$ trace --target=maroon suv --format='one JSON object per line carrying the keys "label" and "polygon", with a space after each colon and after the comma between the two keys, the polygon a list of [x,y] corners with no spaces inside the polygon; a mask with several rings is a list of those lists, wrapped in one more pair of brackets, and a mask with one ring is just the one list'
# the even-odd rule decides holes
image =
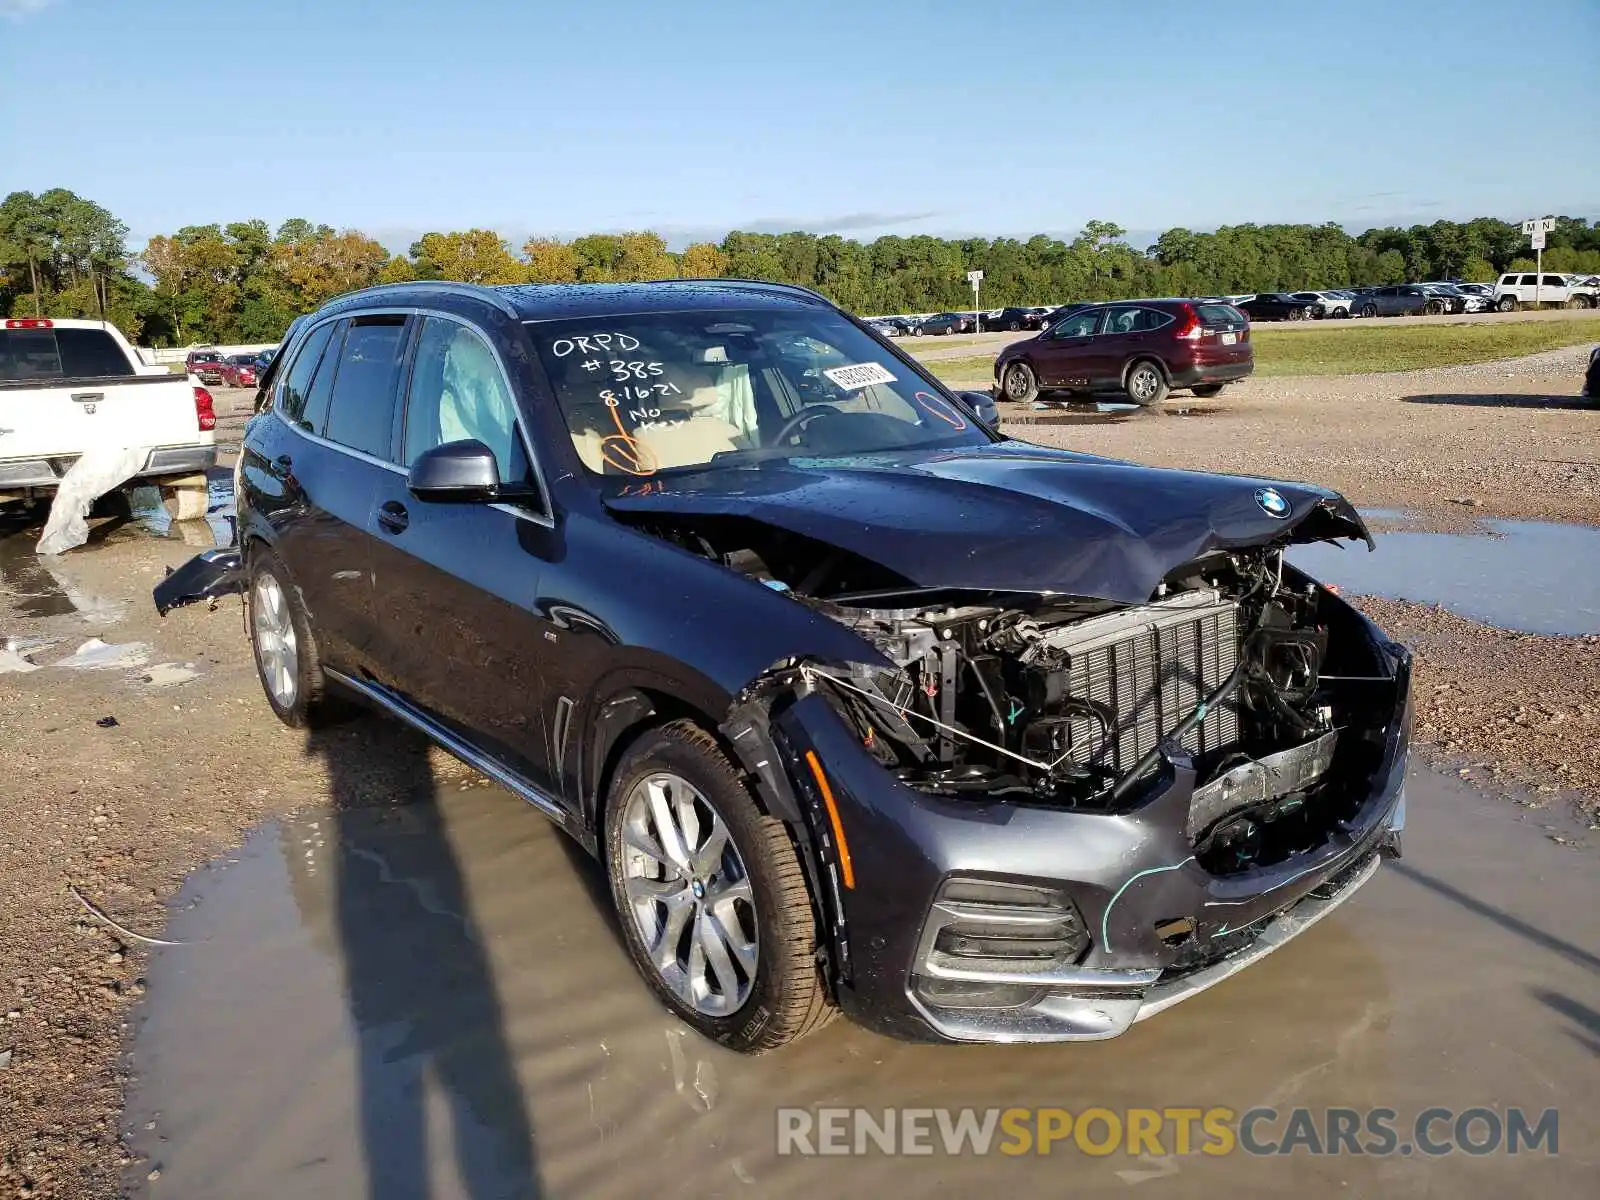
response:
{"label": "maroon suv", "polygon": [[994,368],[998,395],[1015,402],[1028,402],[1051,390],[1091,393],[1120,392],[1139,405],[1159,406],[1172,389],[1188,389],[1202,398],[1217,394],[1225,384],[1247,377],[1254,369],[1248,319],[1238,309],[1221,302],[1156,299],[1086,305],[1067,314],[1037,336],[1006,347],[997,357]]}

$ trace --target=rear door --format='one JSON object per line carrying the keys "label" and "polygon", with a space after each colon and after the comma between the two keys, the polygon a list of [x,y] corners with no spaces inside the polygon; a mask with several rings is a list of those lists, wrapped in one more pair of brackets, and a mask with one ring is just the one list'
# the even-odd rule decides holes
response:
{"label": "rear door", "polygon": [[[400,471],[381,477],[371,532],[374,598],[381,629],[381,657],[387,681],[414,705],[550,795],[560,792],[553,765],[554,702],[544,665],[556,639],[554,628],[535,611],[543,573],[557,543],[547,507],[541,500],[509,504],[428,502],[411,495]],[[422,317],[410,374],[398,463],[407,468],[422,452],[447,442],[474,439],[493,449],[502,482],[537,486],[511,384],[489,337],[467,322],[440,315]]]}
{"label": "rear door", "polygon": [[1100,351],[1097,338],[1106,309],[1090,308],[1070,314],[1060,320],[1038,339],[1035,353],[1042,387],[1089,389],[1095,378],[1104,376],[1104,370],[1096,365]]}
{"label": "rear door", "polygon": [[0,430],[0,458],[43,457],[77,454],[91,445],[166,446],[193,444],[211,437],[200,432],[191,386],[178,376],[141,375],[114,336],[101,328],[56,327],[47,321],[13,320],[0,327]]}
{"label": "rear door", "polygon": [[376,632],[370,580],[370,541],[381,483],[403,473],[393,461],[396,399],[410,328],[407,316],[383,314],[347,318],[312,331],[299,358],[291,364],[275,407],[279,416],[302,435],[282,441],[285,448],[264,467],[274,475],[283,494],[269,519],[276,530],[277,549],[311,613],[331,665],[355,674],[376,670]]}
{"label": "rear door", "polygon": [[1174,322],[1169,314],[1140,306],[1115,306],[1107,309],[1100,333],[1096,337],[1098,349],[1093,358],[1094,382],[1095,387],[1121,387],[1128,366],[1135,358],[1152,357],[1167,360],[1160,331]]}

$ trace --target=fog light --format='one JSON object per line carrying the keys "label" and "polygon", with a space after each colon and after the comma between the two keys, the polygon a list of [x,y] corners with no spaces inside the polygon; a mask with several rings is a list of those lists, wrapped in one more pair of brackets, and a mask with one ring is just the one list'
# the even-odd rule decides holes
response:
{"label": "fog light", "polygon": [[1092,941],[1076,905],[1059,889],[1041,885],[959,878],[945,881],[929,910],[913,971],[916,993],[930,1005],[962,1009],[1026,1007],[1048,994],[1046,983],[1033,984],[1028,977],[1047,978],[1080,962]]}

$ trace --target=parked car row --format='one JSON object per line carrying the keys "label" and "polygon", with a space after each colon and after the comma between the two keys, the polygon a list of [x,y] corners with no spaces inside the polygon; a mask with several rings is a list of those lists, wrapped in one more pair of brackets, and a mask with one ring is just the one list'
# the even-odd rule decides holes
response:
{"label": "parked car row", "polygon": [[1048,317],[1055,311],[1049,306],[1013,306],[984,312],[948,312],[933,314],[884,316],[867,319],[869,325],[889,337],[916,336],[940,336],[957,333],[1037,330],[1043,327]]}

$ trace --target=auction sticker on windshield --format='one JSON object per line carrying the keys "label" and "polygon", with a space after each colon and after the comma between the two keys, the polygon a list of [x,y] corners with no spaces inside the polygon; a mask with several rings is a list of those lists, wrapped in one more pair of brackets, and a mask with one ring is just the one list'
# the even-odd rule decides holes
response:
{"label": "auction sticker on windshield", "polygon": [[896,382],[896,377],[881,365],[874,363],[865,363],[825,369],[822,373],[829,380],[844,391],[855,390],[874,385]]}

